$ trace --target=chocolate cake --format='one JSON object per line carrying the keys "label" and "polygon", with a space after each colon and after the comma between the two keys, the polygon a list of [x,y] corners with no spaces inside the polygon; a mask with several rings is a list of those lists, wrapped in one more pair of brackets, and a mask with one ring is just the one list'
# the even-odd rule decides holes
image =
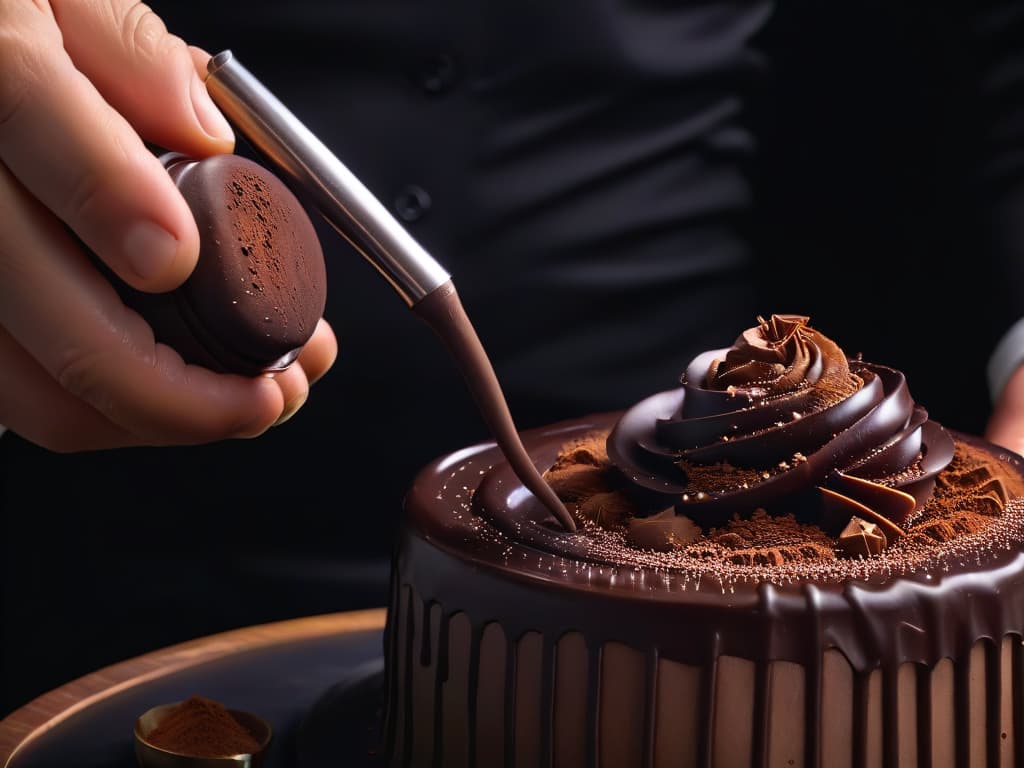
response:
{"label": "chocolate cake", "polygon": [[200,233],[200,255],[196,266],[189,278],[175,291],[157,294],[142,293],[110,275],[125,303],[143,315],[152,326],[156,339],[174,348],[185,360],[217,371],[251,375],[284,368],[292,362],[313,333],[326,305],[326,270],[319,237],[301,202],[275,174],[253,160],[237,155],[218,155],[199,160],[170,152],[160,158],[191,209]]}
{"label": "chocolate cake", "polygon": [[577,521],[571,533],[519,482],[492,442],[468,447],[424,467],[407,496],[406,515],[396,552],[386,640],[383,739],[391,766],[826,766],[1024,766],[1024,468],[1021,457],[979,438],[945,428],[914,400],[900,370],[851,357],[799,315],[776,315],[743,332],[732,347],[698,355],[682,374],[680,384],[620,412],[604,413],[524,432],[524,444]]}

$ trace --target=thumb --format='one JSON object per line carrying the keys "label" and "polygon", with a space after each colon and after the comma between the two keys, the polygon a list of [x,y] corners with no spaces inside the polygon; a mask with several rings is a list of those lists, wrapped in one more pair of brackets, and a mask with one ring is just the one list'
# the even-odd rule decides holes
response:
{"label": "thumb", "polygon": [[125,117],[142,138],[163,148],[199,157],[232,151],[234,142],[232,129],[210,98],[196,67],[199,61],[181,38],[169,33],[161,18],[146,5],[135,0],[50,0],[54,15],[63,35],[65,48],[77,68],[86,75],[111,106]]}

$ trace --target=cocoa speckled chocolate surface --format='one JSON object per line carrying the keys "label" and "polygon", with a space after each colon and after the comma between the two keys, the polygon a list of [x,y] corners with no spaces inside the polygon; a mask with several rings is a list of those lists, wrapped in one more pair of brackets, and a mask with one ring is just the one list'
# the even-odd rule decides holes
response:
{"label": "cocoa speckled chocolate surface", "polygon": [[180,306],[198,340],[224,368],[251,371],[273,366],[297,350],[310,338],[326,304],[326,271],[319,238],[302,205],[281,180],[259,164],[237,155],[220,155],[194,163],[185,161],[172,164],[169,170],[190,207],[199,228],[201,240],[200,258],[193,273],[178,292]]}

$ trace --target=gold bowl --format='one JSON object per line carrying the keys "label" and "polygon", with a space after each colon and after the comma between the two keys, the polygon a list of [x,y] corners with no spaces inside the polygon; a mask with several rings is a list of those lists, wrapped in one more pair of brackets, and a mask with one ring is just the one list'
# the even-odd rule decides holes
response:
{"label": "gold bowl", "polygon": [[146,738],[180,702],[174,702],[153,707],[141,715],[135,722],[134,731],[135,754],[140,768],[262,768],[265,753],[272,739],[272,729],[268,722],[255,714],[230,708],[229,713],[246,729],[259,744],[259,748],[253,752],[214,757],[174,752],[150,743]]}

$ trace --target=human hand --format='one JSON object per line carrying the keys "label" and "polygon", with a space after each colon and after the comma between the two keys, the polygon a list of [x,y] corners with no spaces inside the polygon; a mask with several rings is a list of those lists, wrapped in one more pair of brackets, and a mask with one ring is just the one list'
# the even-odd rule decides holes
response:
{"label": "human hand", "polygon": [[127,0],[13,0],[0,4],[0,396],[0,423],[38,445],[61,452],[135,445],[189,444],[256,435],[293,414],[307,398],[309,385],[330,369],[338,350],[333,331],[323,318],[296,362],[283,372],[250,378],[216,373],[184,362],[174,350],[156,342],[147,323],[124,304],[68,232],[69,228],[120,277],[142,291],[166,291],[177,287],[191,272],[198,256],[199,235],[188,206],[146,142],[198,158],[233,149],[232,130],[210,100],[197,71],[205,71],[206,54],[167,32],[162,20],[145,5]]}
{"label": "human hand", "polygon": [[1024,365],[1020,365],[1008,379],[996,404],[986,427],[985,437],[989,440],[1024,456]]}

